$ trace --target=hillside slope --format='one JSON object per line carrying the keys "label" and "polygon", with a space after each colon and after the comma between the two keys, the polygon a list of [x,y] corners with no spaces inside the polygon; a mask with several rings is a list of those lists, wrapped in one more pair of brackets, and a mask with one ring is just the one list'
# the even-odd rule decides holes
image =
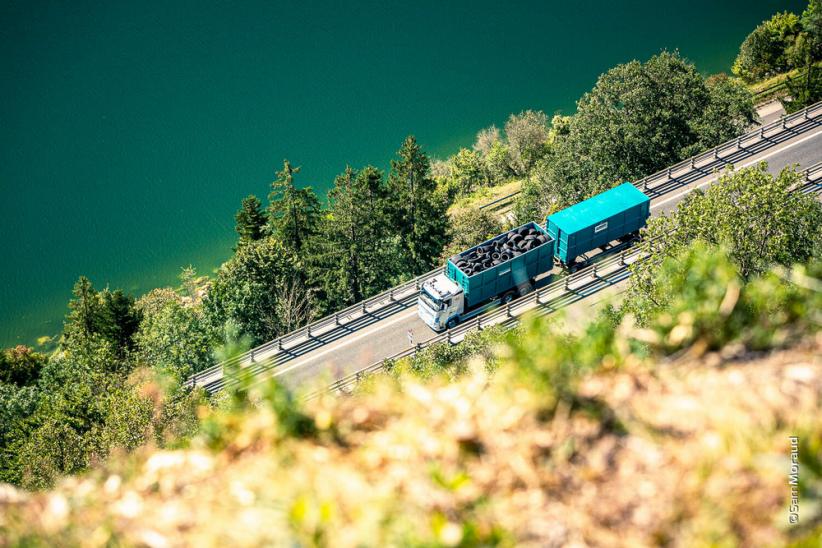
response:
{"label": "hillside slope", "polygon": [[[144,451],[83,477],[66,479],[52,491],[31,495],[5,485],[0,493],[0,530],[8,543],[104,545],[109,542],[155,546],[200,545],[325,544],[339,546],[431,543],[449,545],[479,542],[540,546],[576,544],[689,545],[731,540],[748,545],[778,544],[811,531],[790,531],[787,518],[790,436],[799,436],[804,463],[801,474],[806,489],[818,489],[819,450],[822,445],[822,337],[816,336],[783,351],[724,359],[721,352],[654,365],[632,358],[623,368],[606,368],[580,379],[573,402],[546,411],[547,395],[503,365],[490,379],[479,363],[455,382],[382,379],[361,396],[315,400],[302,412],[275,412],[276,405],[262,405],[250,413],[216,415],[190,450]],[[802,523],[813,523],[814,500],[803,505]]]}

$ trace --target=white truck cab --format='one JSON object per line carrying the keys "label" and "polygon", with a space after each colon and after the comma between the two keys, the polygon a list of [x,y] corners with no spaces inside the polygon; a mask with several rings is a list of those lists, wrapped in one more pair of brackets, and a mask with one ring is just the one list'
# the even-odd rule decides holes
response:
{"label": "white truck cab", "polygon": [[418,299],[418,313],[421,319],[435,331],[441,331],[452,328],[459,322],[464,310],[464,296],[462,288],[444,274],[440,274],[422,284]]}

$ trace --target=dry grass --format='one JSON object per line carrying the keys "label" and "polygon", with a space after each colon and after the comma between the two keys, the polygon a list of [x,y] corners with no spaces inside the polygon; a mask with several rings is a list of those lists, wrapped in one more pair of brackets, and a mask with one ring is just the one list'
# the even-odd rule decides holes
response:
{"label": "dry grass", "polygon": [[[820,398],[822,394],[822,337],[789,350],[725,363],[717,353],[696,361],[651,365],[633,360],[619,370],[602,371],[584,378],[577,389],[579,409],[562,406],[547,414],[542,394],[502,368],[491,380],[480,363],[456,382],[382,379],[368,394],[338,399],[329,397],[311,403],[306,411],[319,433],[302,439],[281,435],[280,418],[266,405],[248,414],[222,416],[220,450],[203,442],[186,451],[144,451],[83,477],[67,479],[51,492],[27,494],[7,486],[0,490],[0,527],[6,543],[100,546],[110,543],[153,546],[300,545],[369,546],[428,544],[446,545],[488,543],[531,546],[594,545],[768,545],[785,543],[791,536],[786,521],[788,435],[821,441]],[[805,518],[811,518],[812,501],[807,501]]]}

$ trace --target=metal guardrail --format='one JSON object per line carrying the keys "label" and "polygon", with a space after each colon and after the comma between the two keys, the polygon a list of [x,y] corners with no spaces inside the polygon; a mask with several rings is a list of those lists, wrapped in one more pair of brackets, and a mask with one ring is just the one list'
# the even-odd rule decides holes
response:
{"label": "metal guardrail", "polygon": [[252,362],[256,357],[275,349],[282,350],[284,345],[302,337],[309,339],[320,332],[323,328],[344,325],[343,320],[351,320],[354,315],[361,315],[376,311],[383,308],[383,306],[376,310],[368,310],[375,305],[389,305],[395,302],[395,294],[400,294],[413,288],[417,291],[424,282],[443,271],[442,266],[421,275],[408,282],[385,291],[346,308],[333,314],[326,316],[309,324],[241,354],[203,370],[189,377],[184,386],[194,386],[197,382],[222,371],[224,367],[240,364],[246,361]]}
{"label": "metal guardrail", "polygon": [[[416,290],[427,280],[444,270],[439,267],[404,284],[390,289],[335,313],[327,316],[230,359],[199,372],[188,378],[184,386],[192,387],[212,376],[221,374],[225,367],[254,361],[255,357],[273,350],[282,350],[284,344],[304,337],[309,340],[323,329],[343,325],[343,320],[352,320],[366,313],[375,313],[395,303],[395,294],[401,294],[412,288]],[[822,114],[822,102],[819,102],[789,116],[765,125],[744,135],[728,141],[700,154],[631,183],[636,187],[645,190],[654,190],[649,186],[653,183],[667,183],[677,178],[683,169],[689,172],[695,169],[702,169],[717,162],[723,162],[723,154],[732,149],[734,153],[753,145],[752,139],[758,142],[791,130],[791,125],[799,125]],[[506,200],[511,200],[521,193],[517,191],[480,207],[488,207]],[[798,119],[801,124],[794,124]],[[707,159],[707,164],[700,165]]]}
{"label": "metal guardrail", "polygon": [[[775,134],[767,135],[777,127],[780,133],[791,128],[787,127],[798,119],[804,121],[822,114],[822,101],[793,114],[772,122],[736,138],[721,144],[709,150],[645,177],[634,182],[632,184],[643,191],[652,190],[651,183],[660,181],[668,182],[676,178],[676,174],[684,168],[691,170],[705,166],[700,164],[707,160],[711,164],[723,160],[723,155],[730,150],[735,153],[751,145],[751,139],[757,139],[757,142],[775,136]],[[522,191],[516,191],[479,207],[483,209],[494,206],[506,205],[514,200]]]}
{"label": "metal guardrail", "polygon": [[383,359],[338,380],[326,388],[308,394],[305,398],[310,399],[327,392],[344,391],[357,383],[369,374],[382,370],[389,364],[397,360],[414,355],[421,350],[440,343],[456,344],[470,332],[493,326],[500,325],[509,328],[517,324],[519,315],[534,308],[543,306],[542,298],[559,290],[564,290],[560,297],[575,289],[570,288],[580,281],[591,277],[591,282],[597,280],[602,272],[614,266],[618,268],[609,271],[606,275],[614,275],[626,269],[632,264],[644,259],[649,256],[654,244],[662,239],[665,235],[658,235],[635,246],[625,249],[603,261],[591,265],[559,279],[503,306],[491,310],[428,340]]}
{"label": "metal guardrail", "polygon": [[[771,85],[754,93],[754,100],[759,101],[770,98],[778,92],[788,87],[789,82],[800,81],[807,77],[808,69],[802,69],[795,76],[786,75],[782,80]],[[813,69],[820,68],[818,64],[813,67]]]}
{"label": "metal guardrail", "polygon": [[[507,329],[515,327],[519,322],[519,315],[512,314],[515,308],[523,308],[522,313],[534,309],[530,305],[535,303],[537,309],[545,305],[539,300],[544,296],[564,287],[566,291],[581,279],[592,278],[591,282],[598,280],[598,274],[617,263],[618,268],[607,273],[612,275],[626,269],[632,264],[645,260],[650,256],[654,245],[670,233],[666,233],[644,241],[633,247],[626,249],[604,261],[589,266],[543,287],[504,306],[481,315],[475,319],[455,327],[442,334],[376,362],[364,368],[337,380],[326,388],[309,393],[305,399],[313,399],[324,393],[332,392],[345,392],[357,384],[368,375],[383,370],[391,363],[404,358],[413,356],[418,352],[428,347],[441,343],[458,344],[461,337],[472,331],[480,331],[485,327],[501,325]],[[790,192],[803,192],[813,186],[817,193],[822,192],[822,161],[802,171],[802,180]]]}
{"label": "metal guardrail", "polygon": [[506,204],[511,201],[512,198],[515,197],[521,193],[521,191],[517,191],[501,197],[493,201],[480,206],[478,209],[482,210],[487,209],[499,204]]}

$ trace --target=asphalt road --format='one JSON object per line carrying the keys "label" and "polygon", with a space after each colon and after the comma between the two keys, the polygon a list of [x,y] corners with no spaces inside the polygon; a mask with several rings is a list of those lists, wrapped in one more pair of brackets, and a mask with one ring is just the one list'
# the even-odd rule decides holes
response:
{"label": "asphalt road", "polygon": [[[396,312],[378,320],[366,327],[329,342],[317,341],[316,347],[310,351],[286,361],[269,373],[288,386],[303,388],[325,385],[338,378],[357,371],[363,367],[399,352],[409,347],[408,331],[412,331],[414,342],[423,342],[435,336],[434,332],[418,318],[415,299],[406,299],[396,305]],[[770,173],[777,173],[785,167],[797,165],[802,169],[822,160],[822,125],[800,135],[793,136],[774,147],[734,164],[738,169],[767,160]],[[716,166],[707,166],[702,173],[685,177],[681,180],[676,180],[677,174],[664,194],[655,197],[655,192],[648,192],[652,199],[652,216],[671,211],[686,194],[697,187],[704,188],[717,179]],[[550,274],[539,281],[544,284],[550,279]],[[590,304],[577,303],[582,308]]]}

